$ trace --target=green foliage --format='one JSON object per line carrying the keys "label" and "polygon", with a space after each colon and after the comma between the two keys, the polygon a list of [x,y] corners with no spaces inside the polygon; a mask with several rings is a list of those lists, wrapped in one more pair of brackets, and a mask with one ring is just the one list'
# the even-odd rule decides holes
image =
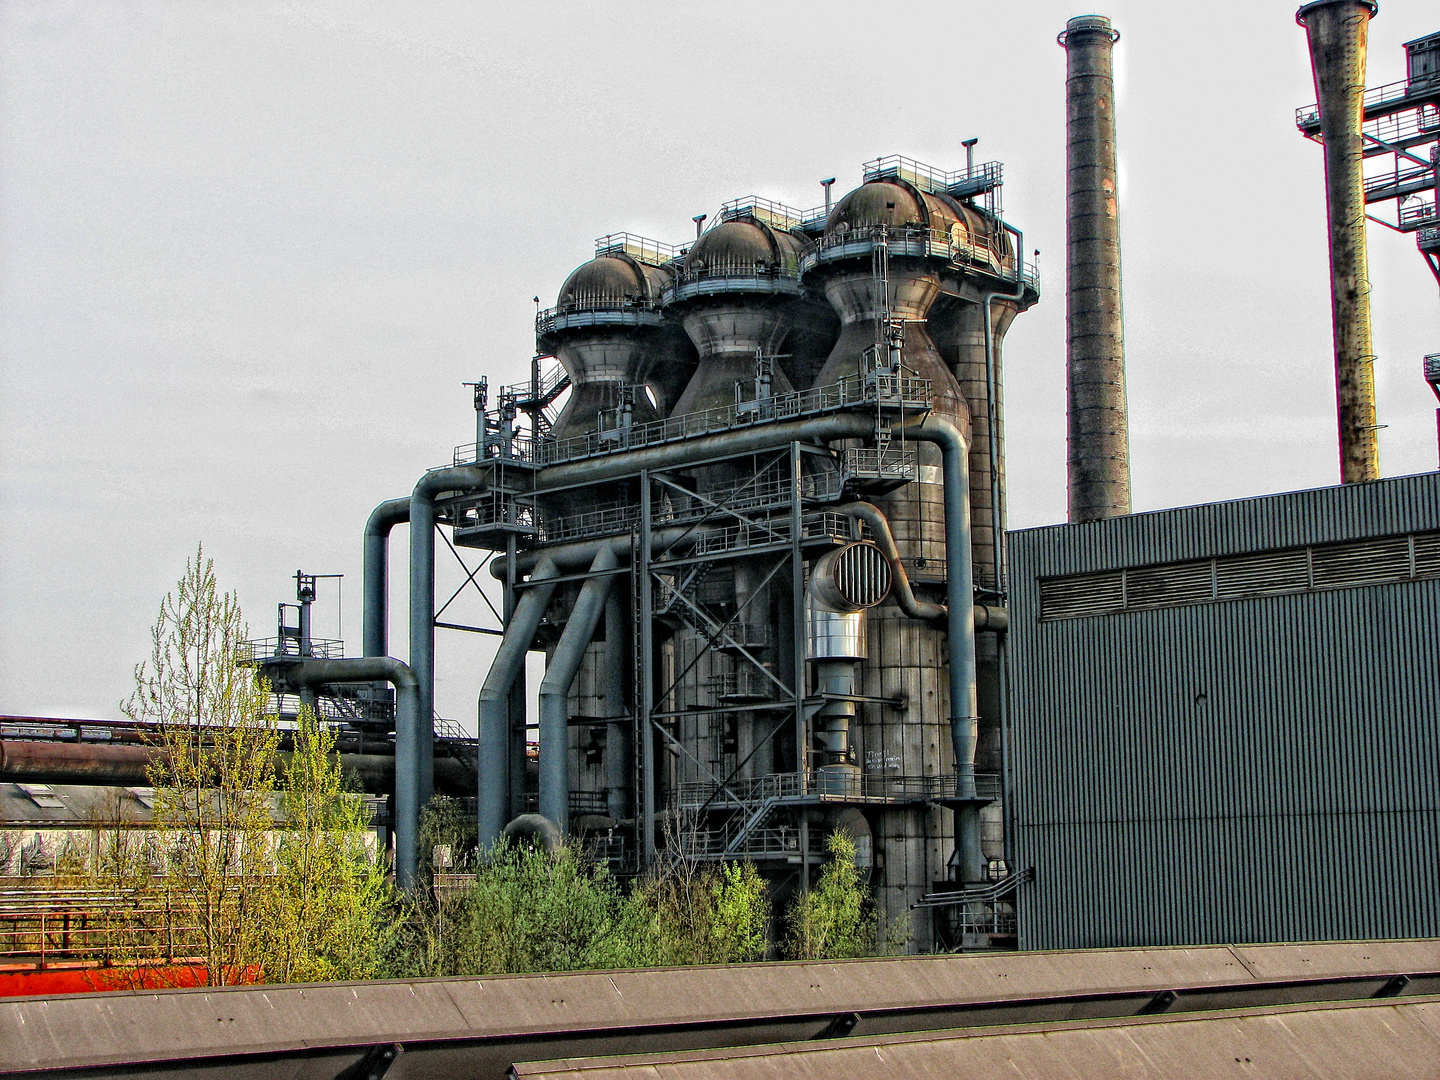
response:
{"label": "green foliage", "polygon": [[219,594],[211,562],[198,548],[174,591],[165,595],[152,631],[151,658],[135,667],[136,690],[122,708],[130,720],[155,723],[159,738],[149,771],[155,791],[154,822],[166,850],[159,885],[167,909],[191,912],[195,924],[184,947],[195,950],[212,986],[252,979],[257,959],[262,924],[257,908],[263,892],[251,886],[268,871],[278,730],[275,716],[268,712],[268,687],[239,663],[239,649],[246,635],[238,600],[233,593]]}
{"label": "green foliage", "polygon": [[784,955],[792,959],[833,959],[881,955],[896,951],[896,945],[904,940],[904,920],[893,926],[883,926],[873,907],[868,886],[862,879],[855,864],[855,842],[847,832],[838,829],[826,840],[831,859],[825,866],[815,887],[793,901],[785,915]]}
{"label": "green foliage", "polygon": [[[428,862],[433,871],[462,872],[472,860],[476,846],[477,826],[473,816],[465,812],[463,804],[459,800],[446,796],[438,795],[433,797],[422,812],[419,829],[419,844],[422,866]],[[448,865],[440,865],[439,860],[443,857],[448,859]]]}
{"label": "green foliage", "polygon": [[399,932],[390,940],[381,968],[386,978],[488,974],[737,962],[763,958],[769,912],[763,880],[751,864],[711,865],[682,864],[640,881],[627,895],[606,869],[589,864],[579,843],[573,842],[551,853],[526,844],[498,844],[478,863],[473,883],[462,889],[446,886],[416,897]]}
{"label": "green foliage", "polygon": [[700,864],[684,861],[637,883],[628,900],[622,938],[628,951],[627,966],[714,964],[752,961],[764,958],[769,914],[765,883],[751,863]]}
{"label": "green foliage", "polygon": [[369,816],[363,798],[349,791],[335,750],[335,731],[320,724],[313,710],[302,705],[293,747],[284,769],[284,824],[275,847],[273,874],[262,893],[261,916],[263,930],[258,957],[267,982],[299,982],[361,979],[373,976],[379,964],[379,946],[391,897],[384,872],[367,846]]}

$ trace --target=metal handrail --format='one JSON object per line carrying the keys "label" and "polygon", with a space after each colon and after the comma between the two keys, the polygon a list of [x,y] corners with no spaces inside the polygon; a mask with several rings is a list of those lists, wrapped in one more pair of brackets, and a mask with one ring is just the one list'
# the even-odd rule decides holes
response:
{"label": "metal handrail", "polygon": [[625,439],[616,439],[613,433],[598,432],[563,440],[537,443],[534,462],[544,465],[609,454],[638,447],[694,438],[733,429],[754,426],[862,406],[879,406],[921,411],[931,407],[931,388],[928,380],[897,376],[872,374],[865,377],[851,376],[832,384],[750,402],[669,417],[662,420],[632,426]]}
{"label": "metal handrail", "polygon": [[922,190],[933,193],[944,192],[950,188],[977,181],[999,184],[1003,173],[1002,163],[995,161],[987,162],[968,170],[945,171],[901,155],[889,155],[865,163],[863,167],[863,181],[868,182],[893,176],[906,180]]}
{"label": "metal handrail", "polygon": [[[1402,80],[1366,89],[1363,96],[1363,108],[1367,110],[1383,105],[1401,102],[1412,96],[1412,90],[1418,90],[1427,95],[1434,93],[1434,78],[1415,80]],[[1296,123],[1298,127],[1312,126],[1320,122],[1320,113],[1318,103],[1296,108]]]}
{"label": "metal handrail", "polygon": [[[707,805],[717,810],[742,807],[752,809],[767,802],[800,799],[855,798],[896,802],[942,801],[958,798],[963,787],[962,778],[955,775],[899,775],[883,773],[836,774],[811,771],[806,773],[803,791],[798,773],[765,774],[759,777],[732,780],[722,787],[712,782],[686,782],[679,785],[673,803],[674,807],[692,809]],[[977,799],[996,799],[1000,793],[999,774],[977,773],[974,778]]]}
{"label": "metal handrail", "polygon": [[1435,219],[1440,219],[1440,206],[1434,201],[1427,201],[1421,200],[1409,206],[1401,205],[1399,209],[1398,223],[1403,227],[1418,228],[1420,224]]}
{"label": "metal handrail", "polygon": [[[892,255],[899,254],[939,258],[958,266],[983,266],[998,274],[1014,273],[1015,256],[1007,257],[986,244],[958,238],[954,233],[913,225],[898,226],[870,225],[827,233],[811,241],[801,255],[801,269],[808,269],[821,259],[823,252],[853,245],[874,245],[883,241],[890,247]],[[1021,258],[1021,274],[1025,281],[1038,286],[1038,270],[1027,264]]]}
{"label": "metal handrail", "polygon": [[673,245],[627,232],[617,232],[600,237],[595,240],[596,256],[620,253],[627,254],[643,263],[659,266],[675,261],[684,255],[690,245]]}
{"label": "metal handrail", "polygon": [[[543,310],[537,313],[535,324],[536,335],[543,336],[552,333],[560,319],[573,315],[601,312],[632,312],[637,314],[652,313],[657,310],[657,303],[646,298],[630,297],[617,297],[598,294],[589,298],[582,297],[569,301],[565,304]],[[522,383],[523,391],[528,397],[530,386]]]}
{"label": "metal handrail", "polygon": [[291,657],[325,659],[344,658],[344,640],[311,638],[309,654],[301,652],[301,642],[291,637],[270,637],[242,642],[237,649],[237,659],[242,663],[252,663],[276,657]]}
{"label": "metal handrail", "polygon": [[806,215],[813,212],[794,208],[772,200],[750,195],[727,201],[722,204],[719,219],[722,222],[751,217],[786,230],[798,229],[807,219]]}

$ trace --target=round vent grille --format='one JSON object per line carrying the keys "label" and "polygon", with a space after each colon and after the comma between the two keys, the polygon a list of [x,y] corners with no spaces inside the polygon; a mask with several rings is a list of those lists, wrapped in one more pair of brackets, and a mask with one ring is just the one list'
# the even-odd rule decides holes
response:
{"label": "round vent grille", "polygon": [[879,604],[888,596],[891,586],[891,573],[889,565],[883,554],[872,542],[856,542],[826,554],[815,565],[811,582],[821,600],[837,610],[858,610]]}

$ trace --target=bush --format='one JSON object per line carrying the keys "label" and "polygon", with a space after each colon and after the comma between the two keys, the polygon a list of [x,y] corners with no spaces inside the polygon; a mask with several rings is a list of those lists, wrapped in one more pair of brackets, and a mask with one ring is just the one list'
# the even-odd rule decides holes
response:
{"label": "bush", "polygon": [[874,909],[868,886],[862,881],[855,864],[855,842],[847,832],[838,829],[827,839],[827,847],[832,857],[823,869],[815,887],[792,902],[785,916],[786,936],[783,944],[785,955],[791,959],[835,959],[891,954],[904,942],[905,919],[897,920],[894,925],[882,926],[878,913]]}

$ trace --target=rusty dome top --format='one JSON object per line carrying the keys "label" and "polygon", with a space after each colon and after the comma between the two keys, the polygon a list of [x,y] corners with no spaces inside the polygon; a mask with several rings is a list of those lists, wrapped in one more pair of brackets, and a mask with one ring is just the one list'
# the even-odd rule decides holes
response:
{"label": "rusty dome top", "polygon": [[657,302],[661,291],[669,282],[669,276],[663,269],[645,264],[623,253],[602,254],[583,264],[571,273],[562,286],[557,299],[557,308],[567,311],[583,310],[593,307],[612,307],[625,304],[647,305]]}
{"label": "rusty dome top", "polygon": [[803,239],[752,218],[739,218],[722,222],[703,233],[691,247],[684,259],[683,272],[690,273],[731,269],[753,272],[758,268],[789,274],[797,274]]}
{"label": "rusty dome top", "polygon": [[853,229],[863,229],[881,226],[896,228],[914,227],[946,232],[958,221],[964,221],[967,226],[973,226],[972,216],[979,217],[979,212],[964,206],[949,196],[921,191],[907,183],[892,179],[882,179],[868,182],[853,190],[838,202],[827,219],[825,230],[827,234]]}

